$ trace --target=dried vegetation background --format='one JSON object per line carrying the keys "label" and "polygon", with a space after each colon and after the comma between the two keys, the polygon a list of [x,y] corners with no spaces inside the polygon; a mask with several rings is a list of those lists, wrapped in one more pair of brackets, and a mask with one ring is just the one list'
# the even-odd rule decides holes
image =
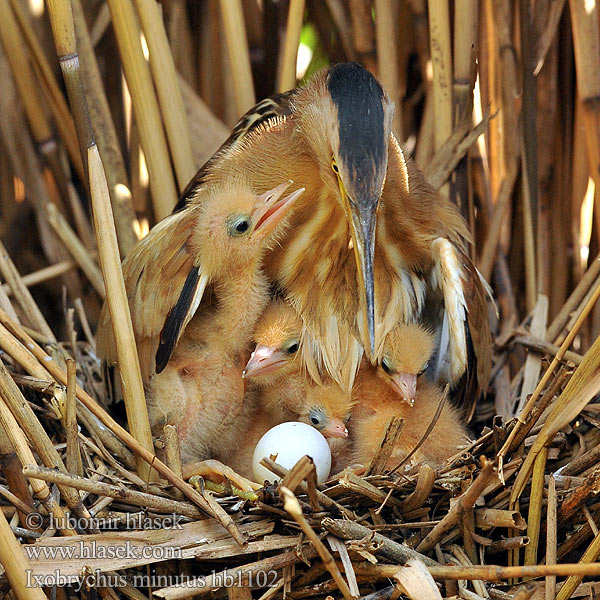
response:
{"label": "dried vegetation background", "polygon": [[[600,201],[600,39],[596,0],[346,0],[83,0],[0,0],[0,508],[1,594],[8,598],[124,597],[181,599],[199,595],[245,599],[334,597],[397,598],[544,598],[595,597],[599,592],[600,405],[592,402],[600,388],[600,305]],[[328,62],[357,60],[377,74],[396,104],[395,131],[430,180],[459,205],[477,241],[472,254],[496,293],[499,315],[495,322],[495,363],[489,393],[472,424],[473,444],[437,472],[425,466],[404,474],[383,474],[376,459],[363,478],[349,473],[316,487],[311,463],[305,460],[285,476],[282,488],[268,487],[255,502],[190,488],[180,477],[172,430],[160,441],[168,466],[155,459],[118,263],[147,228],[168,214],[188,181],[224,140],[236,119],[259,99],[290,87]],[[126,413],[109,416],[99,404],[109,393],[93,350],[95,324],[105,296],[116,315],[121,368],[128,392]],[[30,587],[31,577],[59,574],[79,581],[70,587]],[[151,527],[144,519],[179,514],[183,528]],[[73,549],[74,554],[32,556],[31,548]],[[388,452],[398,423],[392,423],[380,454]],[[137,549],[119,557],[110,549]],[[96,551],[84,556],[82,543]]]}

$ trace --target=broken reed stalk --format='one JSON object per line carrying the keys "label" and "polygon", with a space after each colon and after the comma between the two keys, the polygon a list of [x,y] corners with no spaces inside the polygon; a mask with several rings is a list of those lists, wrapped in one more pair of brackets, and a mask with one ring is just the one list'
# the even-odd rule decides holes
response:
{"label": "broken reed stalk", "polygon": [[[553,565],[557,563],[557,506],[556,483],[554,476],[550,474],[548,484],[548,491],[547,508],[546,525],[547,529],[546,538],[546,565]],[[556,589],[556,577],[552,575],[546,577],[545,582],[545,600],[554,600]]]}
{"label": "broken reed stalk", "polygon": [[473,67],[473,63],[476,53],[479,18],[479,0],[455,0],[454,7],[453,85],[454,120],[457,124],[469,116],[468,110],[472,105],[472,83],[471,78]]}
{"label": "broken reed stalk", "polygon": [[[149,453],[154,452],[151,432],[136,343],[122,271],[120,258],[106,179],[98,148],[94,145],[88,149],[89,177],[93,216],[100,257],[100,262],[107,291],[107,305],[110,313],[117,353],[119,373],[123,383],[122,387],[128,422],[132,434]],[[136,461],[138,474],[144,479],[156,480],[156,473],[150,470],[144,460],[138,457]]]}
{"label": "broken reed stalk", "polygon": [[133,106],[134,114],[141,145],[148,168],[150,190],[153,203],[154,215],[157,221],[167,216],[175,205],[177,200],[177,192],[159,108],[154,89],[149,67],[143,55],[140,39],[140,32],[135,13],[131,0],[108,0],[119,51]]}
{"label": "broken reed stalk", "polygon": [[[166,479],[189,499],[210,515],[217,519],[232,536],[239,545],[243,547],[246,543],[230,516],[215,502],[211,503],[210,496],[206,499],[174,473],[161,461],[145,448],[127,431],[116,422],[90,395],[77,385],[76,391],[77,397],[90,412],[97,418],[130,449],[158,471],[160,475]],[[23,328],[10,319],[6,313],[0,309],[0,322],[21,342],[26,345],[28,349],[59,383],[66,385],[67,381],[66,375],[54,359],[44,352],[36,342],[27,334]],[[36,464],[33,458],[28,464]]]}
{"label": "broken reed stalk", "polygon": [[241,0],[220,0],[220,4],[226,43],[228,49],[237,115],[241,116],[255,104],[255,95],[243,12]]}
{"label": "broken reed stalk", "polygon": [[310,541],[318,553],[324,565],[335,581],[339,589],[346,600],[353,600],[353,597],[349,590],[348,586],[331,554],[306,520],[302,513],[302,510],[298,501],[293,492],[284,486],[280,486],[280,492],[283,496],[284,508],[292,517],[300,527],[304,534]]}
{"label": "broken reed stalk", "polygon": [[[574,592],[583,579],[584,575],[579,573],[575,573],[569,575],[556,596],[556,600],[568,600]],[[578,564],[585,568],[585,564],[594,563],[600,555],[600,533],[598,533],[585,551]]]}
{"label": "broken reed stalk", "polygon": [[[31,287],[60,276],[68,272],[77,267],[77,263],[71,260],[59,262],[24,275],[21,278],[23,284],[27,287]],[[11,287],[7,284],[2,284],[2,291],[11,296],[12,292]]]}
{"label": "broken reed stalk", "polygon": [[402,127],[402,106],[400,94],[400,86],[398,70],[398,58],[397,35],[395,12],[396,4],[391,0],[374,0],[377,59],[377,70],[380,81],[395,105],[394,119],[392,129],[398,139],[403,140]]}
{"label": "broken reed stalk", "polygon": [[31,566],[25,555],[24,550],[12,531],[10,526],[1,510],[0,513],[0,562],[4,568],[5,574],[9,582],[11,591],[18,600],[46,600],[46,596],[42,588],[33,586],[28,575],[32,572]]}
{"label": "broken reed stalk", "polygon": [[154,0],[135,0],[138,15],[149,50],[149,59],[162,117],[177,179],[179,191],[182,191],[195,174],[197,169],[194,163],[189,128],[174,63],[164,25],[160,5]]}
{"label": "broken reed stalk", "polygon": [[548,448],[544,447],[536,457],[531,484],[531,491],[528,515],[527,520],[527,536],[530,541],[525,550],[524,565],[533,565],[537,564],[538,547],[542,515],[546,464],[548,456]]}
{"label": "broken reed stalk", "polygon": [[290,0],[282,56],[280,57],[281,69],[278,86],[278,91],[283,92],[296,87],[296,69],[297,55],[302,28],[305,5],[305,0]]}

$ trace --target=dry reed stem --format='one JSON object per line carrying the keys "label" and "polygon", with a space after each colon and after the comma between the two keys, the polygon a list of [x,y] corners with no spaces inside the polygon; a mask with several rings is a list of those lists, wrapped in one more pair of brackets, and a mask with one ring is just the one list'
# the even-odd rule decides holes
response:
{"label": "dry reed stem", "polygon": [[[71,0],[71,4],[77,39],[77,46],[81,64],[83,85],[96,141],[105,166],[121,254],[126,256],[137,240],[133,227],[135,216],[131,195],[124,192],[129,186],[124,162],[117,134],[91,41],[80,0]],[[108,7],[104,3],[103,7],[110,18]],[[87,174],[81,179],[87,179]]]}
{"label": "dry reed stem", "polygon": [[28,576],[31,572],[31,566],[28,561],[20,544],[13,533],[7,520],[3,513],[0,516],[0,563],[2,564],[12,592],[18,600],[46,600],[46,596],[42,588],[33,586],[31,584]]}
{"label": "dry reed stem", "polygon": [[[584,574],[575,573],[569,575],[556,596],[556,600],[568,600],[581,582],[583,578]],[[586,550],[578,563],[583,567],[585,567],[586,563],[594,563],[600,555],[600,534],[596,534],[593,540]]]}
{"label": "dry reed stem", "polygon": [[83,473],[78,437],[78,427],[76,415],[76,365],[75,361],[71,359],[67,359],[67,380],[66,403],[64,418],[64,424],[66,435],[66,467],[68,472],[81,476]]}
{"label": "dry reed stem", "polygon": [[[96,146],[88,148],[89,179],[94,221],[102,271],[107,291],[107,299],[115,340],[118,360],[119,372],[123,384],[122,389],[126,408],[128,423],[133,436],[152,454],[154,451],[136,344],[122,272],[120,258],[108,190],[101,159]],[[136,461],[138,474],[144,479],[156,480],[156,474],[149,470],[144,460],[139,457]]]}
{"label": "dry reed stem", "polygon": [[221,12],[231,68],[232,80],[237,113],[239,117],[255,104],[255,95],[248,47],[241,0],[220,0]]}
{"label": "dry reed stem", "polygon": [[332,556],[323,543],[303,516],[301,507],[293,492],[284,486],[280,486],[280,492],[283,496],[284,508],[292,517],[300,527],[308,539],[317,551],[326,568],[332,576],[343,595],[346,600],[352,600],[353,596],[350,592],[348,585],[343,577]]}
{"label": "dry reed stem", "polygon": [[[557,561],[557,509],[556,480],[551,474],[548,483],[548,494],[546,524],[547,529],[546,540],[546,565],[554,565]],[[556,591],[556,577],[552,575],[546,577],[545,582],[545,600],[554,600]]]}
{"label": "dry reed stem", "polygon": [[402,99],[400,95],[400,85],[398,73],[398,54],[395,12],[396,7],[393,0],[375,0],[374,4],[375,16],[375,24],[377,55],[377,74],[382,84],[395,105],[395,110],[392,130],[398,139],[403,140],[402,119]]}
{"label": "dry reed stem", "polygon": [[160,220],[167,216],[175,205],[177,200],[176,186],[171,168],[168,148],[161,120],[160,112],[153,85],[149,67],[144,58],[140,41],[140,32],[131,0],[108,0],[114,29],[127,82],[141,144],[148,168],[149,180],[155,219]]}
{"label": "dry reed stem", "polygon": [[[71,260],[67,261],[62,261],[40,269],[22,276],[21,278],[23,283],[26,287],[31,287],[48,281],[70,271],[75,268],[77,268],[77,263]],[[12,288],[7,284],[2,284],[2,291],[8,295],[12,295]]]}
{"label": "dry reed stem", "polygon": [[[543,375],[536,388],[518,417],[515,425],[504,444],[498,453],[499,465],[499,470],[502,474],[502,466],[503,460],[524,421],[543,390],[549,381],[556,367],[573,341],[583,323],[589,314],[600,295],[600,284],[595,290],[577,320],[575,324],[561,345],[560,349]],[[590,351],[587,352],[577,370],[581,369],[586,362],[586,358]],[[571,379],[568,385],[570,385],[573,379]]]}
{"label": "dry reed stem", "polygon": [[472,104],[472,85],[471,76],[473,59],[476,53],[479,13],[479,0],[456,0],[454,6],[454,33],[453,56],[454,61],[453,78],[454,123],[459,123],[469,116],[469,108]]}
{"label": "dry reed stem", "polygon": [[54,203],[48,203],[47,207],[48,221],[59,238],[65,247],[84,273],[98,294],[103,300],[106,296],[105,287],[101,272],[93,259],[79,238],[59,211]]}
{"label": "dry reed stem", "polygon": [[525,550],[524,565],[533,565],[537,564],[538,547],[542,517],[546,464],[548,456],[548,448],[544,447],[535,460],[531,485],[531,492],[528,516],[527,519],[527,535],[530,541]]}
{"label": "dry reed stem", "polygon": [[138,14],[149,50],[149,59],[162,117],[177,179],[179,190],[183,190],[196,172],[197,168],[192,158],[191,141],[176,71],[163,22],[161,11],[156,0],[135,0]]}
{"label": "dry reed stem", "polygon": [[280,58],[281,70],[278,85],[278,91],[283,92],[296,87],[296,67],[297,55],[302,27],[305,7],[305,0],[290,0],[289,5],[283,51]]}
{"label": "dry reed stem", "polygon": [[4,245],[0,242],[0,271],[6,282],[11,287],[14,297],[18,302],[26,316],[30,324],[49,340],[55,342],[56,338],[27,288],[24,284]]}
{"label": "dry reed stem", "polygon": [[[76,391],[78,398],[95,417],[138,456],[142,458],[188,498],[218,520],[225,527],[240,546],[244,546],[245,542],[229,515],[218,505],[212,505],[189,485],[176,475],[152,453],[147,450],[128,432],[122,427],[78,385]],[[40,363],[44,365],[51,374],[59,383],[66,385],[67,380],[65,372],[61,369],[54,359],[44,352],[25,331],[22,327],[12,321],[5,312],[0,309],[0,322],[27,347]]]}
{"label": "dry reed stem", "polygon": [[[34,464],[35,466],[36,462],[24,432],[17,422],[4,399],[4,397],[0,392],[0,424],[3,428],[12,445],[21,465]],[[63,535],[76,535],[67,519],[63,510],[54,498],[45,482],[39,479],[31,479],[30,484],[34,494],[38,497],[48,511],[54,518],[59,529]]]}
{"label": "dry reed stem", "polygon": [[57,83],[44,51],[40,45],[21,4],[16,0],[10,0],[11,6],[34,63],[38,76],[44,88],[45,94],[49,101],[49,105],[53,113],[55,123],[72,162],[80,178],[85,179],[84,171],[81,156],[77,144],[77,136],[72,116],[62,93]]}
{"label": "dry reed stem", "polygon": [[[453,114],[452,95],[452,77],[451,54],[450,25],[449,6],[447,0],[428,0],[430,45],[433,71],[433,85],[432,89],[433,107],[433,117],[435,124],[433,131],[433,143],[434,151],[439,150],[452,133],[452,118]],[[447,196],[447,188],[442,185],[441,192]]]}
{"label": "dry reed stem", "polygon": [[34,478],[98,495],[118,499],[131,505],[143,507],[162,513],[176,513],[192,519],[203,519],[203,514],[194,504],[175,501],[169,498],[125,488],[121,485],[114,485],[105,483],[43,467],[28,465],[23,468],[24,475],[29,478]]}

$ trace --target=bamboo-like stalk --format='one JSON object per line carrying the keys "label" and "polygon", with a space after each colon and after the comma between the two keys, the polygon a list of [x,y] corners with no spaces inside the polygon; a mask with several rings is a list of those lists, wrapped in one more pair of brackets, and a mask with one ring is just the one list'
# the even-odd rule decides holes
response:
{"label": "bamboo-like stalk", "polygon": [[144,58],[140,42],[140,32],[131,0],[108,0],[123,67],[132,101],[135,117],[140,137],[140,141],[148,167],[149,179],[155,217],[159,221],[169,214],[176,203],[177,195],[175,183],[170,164],[168,148],[161,120],[159,107],[154,91],[150,70]]}
{"label": "bamboo-like stalk", "polygon": [[296,67],[297,55],[302,27],[305,5],[305,0],[290,0],[289,5],[284,45],[281,60],[281,68],[278,85],[278,91],[282,92],[296,87]]}
{"label": "bamboo-like stalk", "polygon": [[479,14],[479,0],[455,0],[454,7],[453,80],[454,122],[458,124],[464,119],[468,117],[468,110],[472,102],[472,66],[476,50]]}
{"label": "bamboo-like stalk", "polygon": [[[75,268],[77,268],[77,262],[69,260],[56,263],[52,265],[40,269],[22,276],[21,279],[23,283],[26,287],[31,287],[43,283],[70,271]],[[11,287],[6,283],[1,286],[4,293],[11,296],[12,292]]]}
{"label": "bamboo-like stalk", "polygon": [[[150,452],[154,451],[137,350],[122,272],[120,259],[106,180],[101,159],[96,146],[88,149],[89,178],[95,229],[98,242],[101,268],[107,291],[107,301],[112,323],[117,351],[119,371],[123,384],[123,392],[129,426],[134,437]],[[143,459],[137,458],[137,473],[144,479],[150,478],[155,481],[156,473],[152,474]]]}
{"label": "bamboo-like stalk", "polygon": [[[548,483],[547,523],[546,554],[546,565],[552,565],[557,563],[557,508],[556,481],[553,475],[550,475]],[[556,577],[551,575],[546,577],[545,584],[545,600],[554,600],[556,587]]]}
{"label": "bamboo-like stalk", "polygon": [[369,0],[348,0],[352,28],[354,47],[359,55],[360,62],[366,66],[369,70],[374,71],[376,65],[374,59],[376,46],[374,28],[371,16],[371,4]]}
{"label": "bamboo-like stalk", "polygon": [[18,600],[46,600],[46,596],[42,588],[33,586],[28,575],[32,572],[31,566],[28,561],[20,544],[13,533],[10,526],[3,513],[0,510],[0,562],[4,568],[5,573],[10,585],[11,590]]}
{"label": "bamboo-like stalk", "polygon": [[[77,39],[77,47],[81,61],[82,79],[96,141],[105,166],[121,254],[125,257],[138,240],[132,227],[135,217],[131,195],[122,193],[122,187],[130,188],[117,134],[106,96],[80,0],[71,0],[71,4]],[[108,14],[108,7],[103,5]],[[88,178],[86,174],[82,179]]]}
{"label": "bamboo-like stalk", "polygon": [[85,179],[81,156],[77,146],[77,137],[74,123],[69,109],[67,105],[43,50],[40,45],[21,4],[16,0],[10,0],[11,7],[14,13],[32,58],[39,78],[43,86],[55,119],[55,123],[72,162],[81,180]]}
{"label": "bamboo-like stalk", "polygon": [[159,6],[156,0],[135,0],[138,15],[149,50],[149,59],[162,117],[177,179],[179,190],[183,190],[194,175],[197,169],[193,159],[190,135],[174,62],[171,53]]}
{"label": "bamboo-like stalk", "polygon": [[106,295],[104,284],[100,270],[78,237],[53,203],[48,203],[47,207],[48,217],[48,221],[59,238],[85,274],[101,298],[104,299]]}
{"label": "bamboo-like stalk", "polygon": [[247,40],[241,0],[220,0],[220,4],[223,21],[225,35],[231,67],[236,107],[239,117],[255,104],[255,95]]}
{"label": "bamboo-like stalk", "polygon": [[398,73],[398,51],[393,0],[374,0],[376,31],[377,63],[379,79],[395,104],[395,109],[393,125],[393,131],[398,139],[403,139],[402,124],[402,105],[400,95],[400,87]]}
{"label": "bamboo-like stalk", "polygon": [[433,131],[434,151],[438,151],[452,133],[452,74],[449,6],[447,0],[428,0],[430,44],[433,73],[433,110],[435,126]]}

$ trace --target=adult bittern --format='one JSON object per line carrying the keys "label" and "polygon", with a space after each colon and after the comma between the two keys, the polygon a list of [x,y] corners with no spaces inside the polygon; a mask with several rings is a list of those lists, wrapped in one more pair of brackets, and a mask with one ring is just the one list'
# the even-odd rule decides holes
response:
{"label": "adult bittern", "polygon": [[[486,384],[490,365],[490,344],[485,299],[478,274],[463,250],[469,232],[454,206],[427,184],[391,134],[393,105],[378,81],[358,63],[342,63],[319,72],[302,88],[265,100],[244,116],[227,142],[200,171],[185,191],[172,224],[194,218],[204,190],[241,174],[259,192],[273,187],[284,177],[307,189],[297,202],[286,233],[265,259],[265,271],[298,312],[304,324],[302,359],[315,379],[326,373],[349,390],[365,350],[370,362],[381,362],[386,335],[399,323],[425,320],[436,332],[440,370],[434,376],[461,384],[473,402]],[[181,263],[180,296],[172,311],[188,313],[189,297],[186,290],[197,285],[198,275],[189,263]],[[154,238],[145,260],[154,274],[156,290],[165,287],[165,277],[154,265],[161,253],[175,250],[156,246],[156,242],[169,245],[170,240]],[[162,336],[167,349],[174,347],[181,328],[170,326],[169,313],[162,306],[155,317],[164,323]],[[130,298],[140,297],[132,281]],[[167,353],[162,353],[159,362],[164,364]],[[133,325],[139,329],[145,325],[137,321]]]}

